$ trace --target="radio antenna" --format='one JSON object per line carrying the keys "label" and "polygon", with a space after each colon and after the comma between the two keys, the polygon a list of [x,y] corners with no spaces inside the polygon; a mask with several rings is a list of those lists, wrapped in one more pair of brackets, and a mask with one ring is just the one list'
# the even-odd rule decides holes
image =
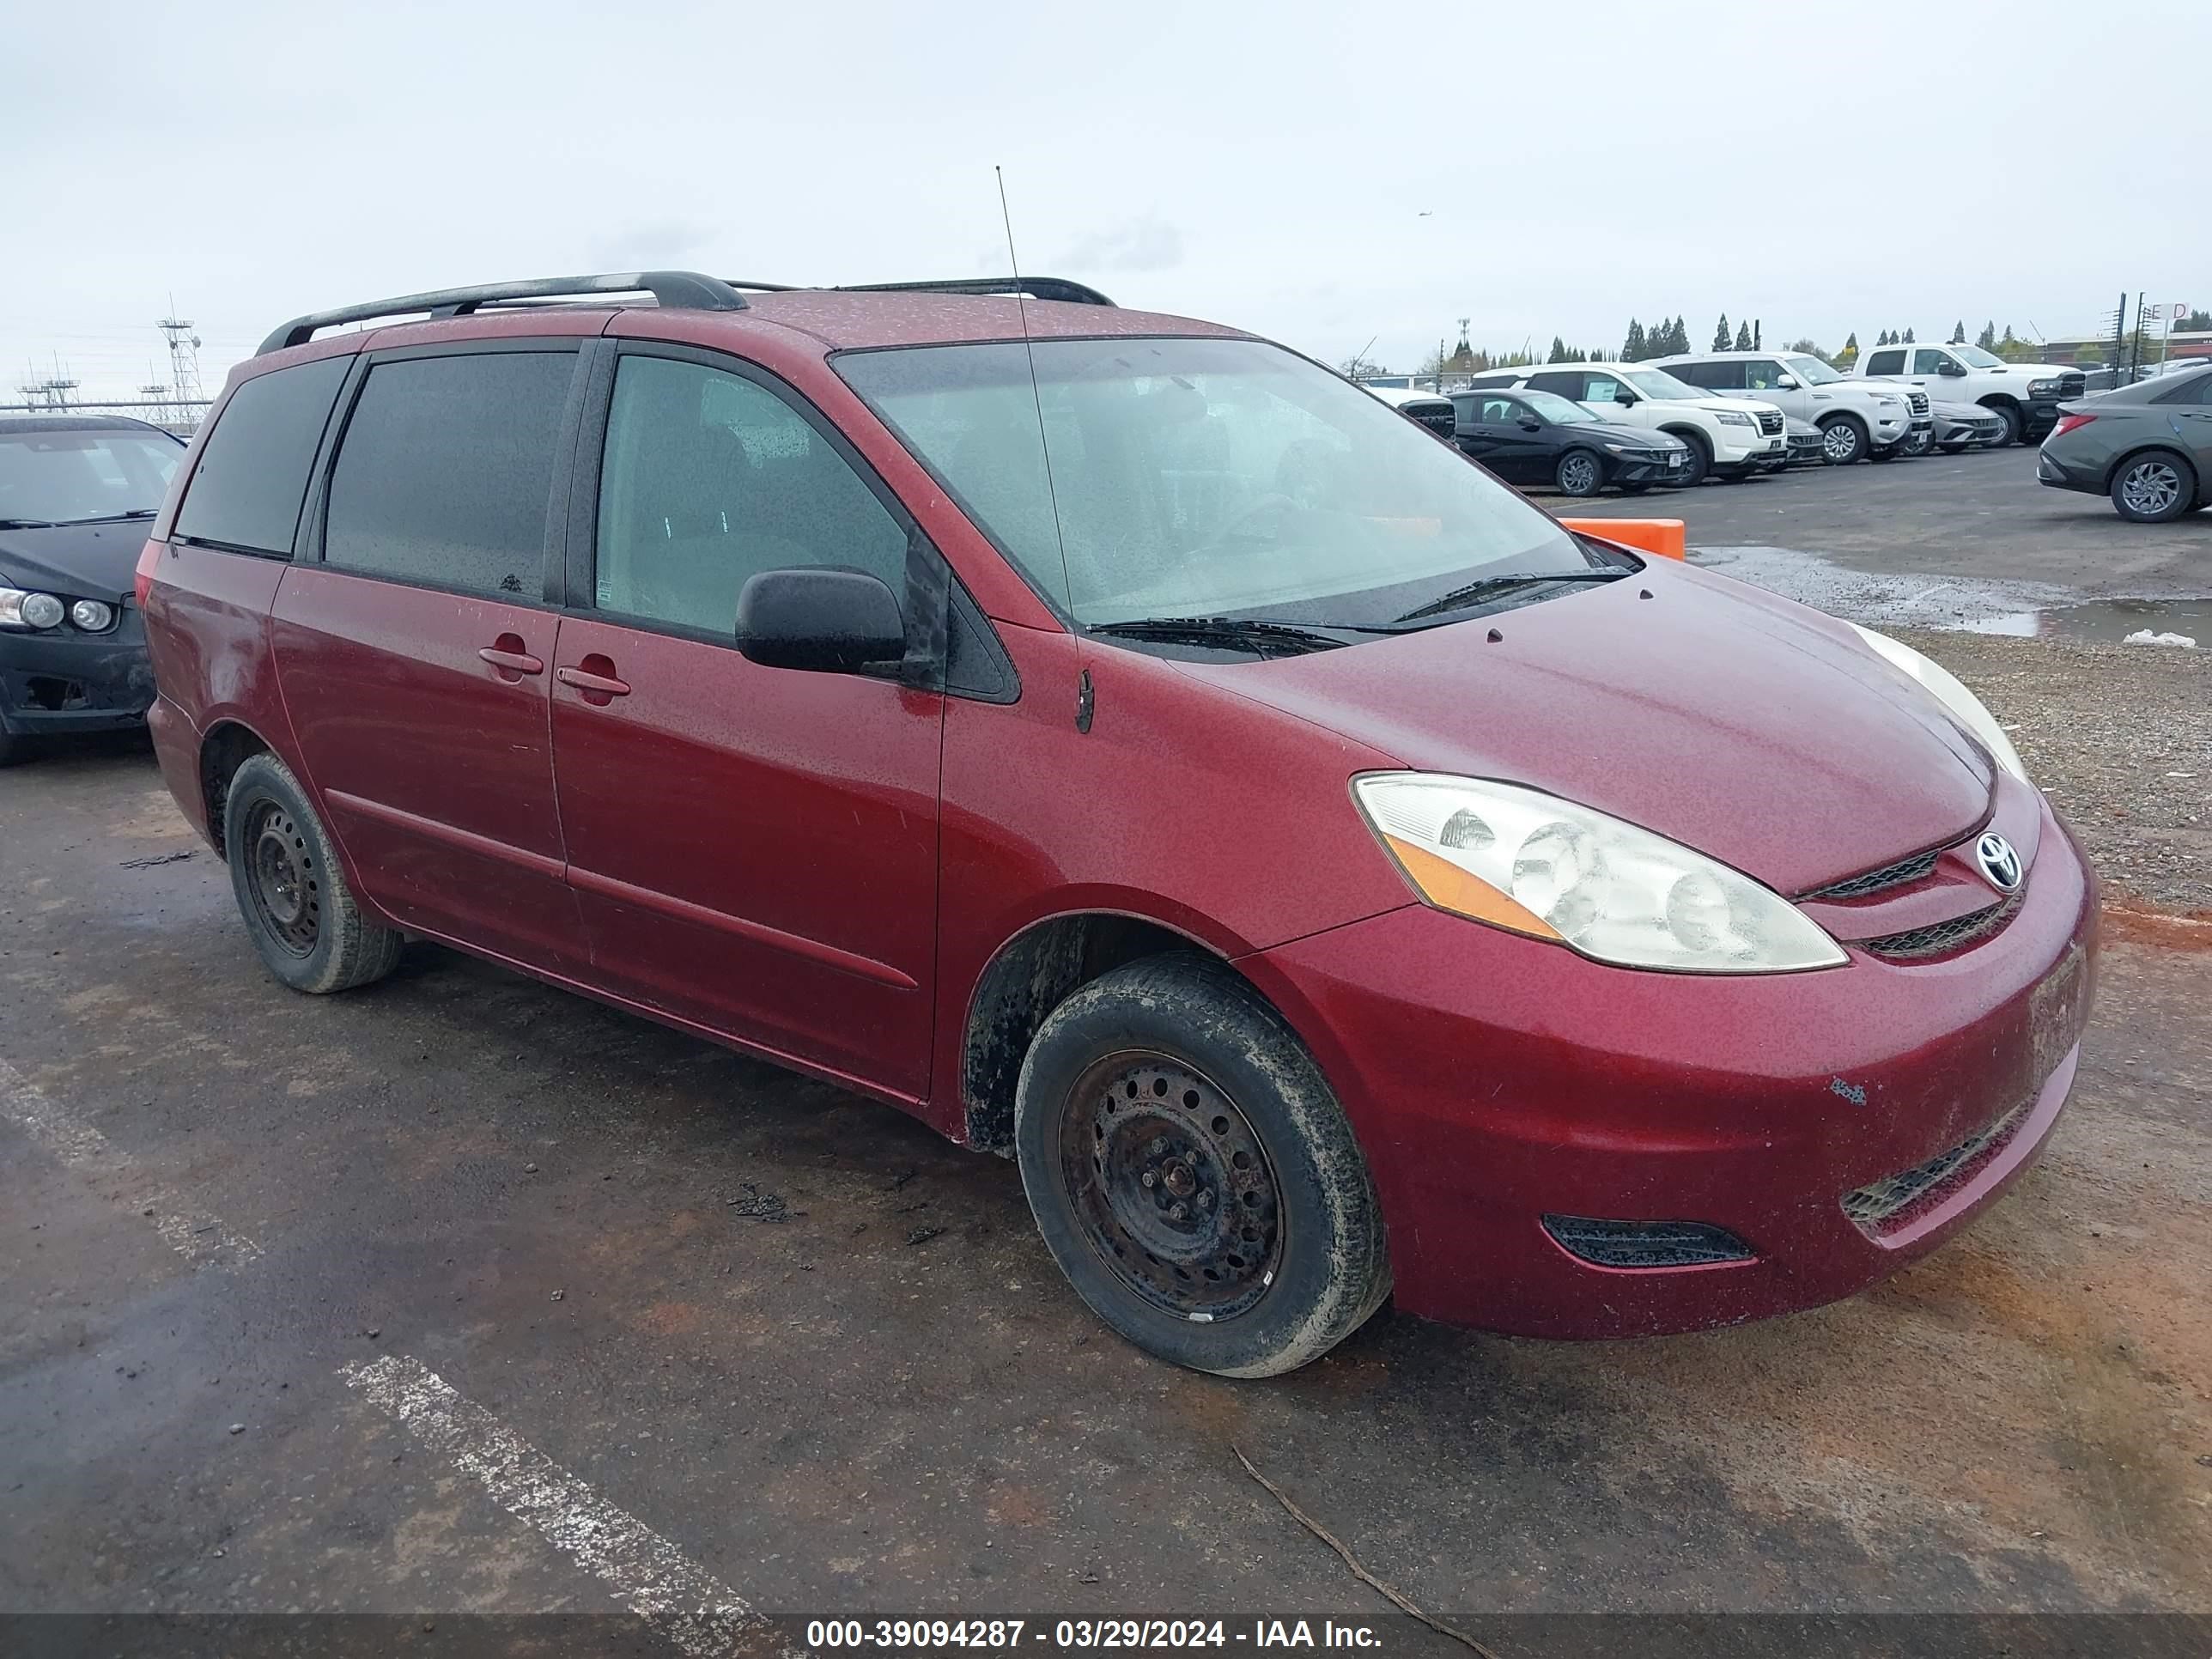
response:
{"label": "radio antenna", "polygon": [[[1030,380],[1048,498],[1063,576],[1063,593],[1069,614],[1079,665],[1082,661],[1083,628],[1074,617],[1072,580],[1062,530],[1032,340],[1026,318],[1026,297],[1021,279],[1002,167],[994,164],[994,172]],[[1091,726],[1094,692],[1087,666],[1079,671],[1077,720],[1078,731],[1087,732]]]}

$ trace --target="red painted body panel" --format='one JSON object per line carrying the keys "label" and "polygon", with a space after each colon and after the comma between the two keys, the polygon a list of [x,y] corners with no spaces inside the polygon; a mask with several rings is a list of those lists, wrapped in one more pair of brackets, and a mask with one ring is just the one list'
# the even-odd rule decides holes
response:
{"label": "red painted body panel", "polygon": [[270,650],[281,677],[307,783],[323,805],[325,820],[347,851],[359,891],[400,925],[459,930],[507,957],[560,972],[583,972],[589,963],[576,901],[567,884],[550,735],[549,674],[519,675],[482,660],[478,651],[501,644],[550,660],[559,618],[548,611],[296,565],[286,567],[271,617]]}
{"label": "red painted body panel", "polygon": [[553,694],[554,745],[568,855],[599,977],[627,996],[915,1097],[927,1091],[935,951],[939,770],[944,697],[872,678],[763,669],[727,647],[572,617],[561,620],[556,666],[580,666],[596,655],[632,690],[599,707],[557,683]]}
{"label": "red painted body panel", "polygon": [[[1553,946],[1417,907],[1296,942],[1239,963],[1308,1038],[1357,1127],[1385,1202],[1400,1306],[1434,1317],[1533,1335],[1594,1337],[1661,1334],[1783,1313],[1850,1295],[1937,1243],[2019,1171],[2060,1109],[2092,991],[2097,911],[2094,884],[2071,840],[2039,804],[2045,840],[2018,914],[1999,933],[1962,956],[1909,966],[1854,953],[1849,967],[1802,975],[1719,976],[1617,972]],[[1540,1229],[1542,1213],[1638,1220],[1692,1220],[1729,1228],[1759,1252],[1753,1262],[1684,1270],[1606,1271],[1572,1259]],[[2041,1096],[2029,1127],[1934,1213],[1877,1243],[1844,1215],[1842,1194],[1954,1147],[2005,1111]]]}
{"label": "red painted body panel", "polygon": [[[223,721],[247,726],[295,767],[320,802],[358,889],[387,919],[896,1103],[955,1136],[964,1133],[962,1056],[978,980],[1007,942],[1043,919],[1092,911],[1143,917],[1236,963],[1300,1031],[1342,1100],[1376,1175],[1402,1307],[1438,1317],[1542,1335],[1624,1336],[1745,1319],[1844,1296],[1949,1235],[2031,1161],[2062,1106],[2094,972],[2094,879],[2057,820],[1840,624],[1710,574],[1674,565],[1474,623],[1309,656],[1216,668],[1075,639],[836,374],[832,351],[938,339],[1019,337],[1012,301],[802,294],[765,296],[748,312],[513,311],[336,337],[255,361],[232,377],[359,349],[475,337],[610,333],[732,350],[784,379],[839,427],[905,503],[989,618],[1020,678],[1012,703],[920,693],[878,679],[763,670],[726,645],[192,548],[155,551],[145,610],[161,695],[149,720],[169,787],[198,823],[200,744]],[[2026,895],[2004,927],[1953,957],[1906,964],[1852,950],[1847,967],[1784,976],[1629,972],[1419,905],[1351,802],[1355,775],[1401,765],[1514,779],[1646,824],[1796,894],[1932,848],[1948,848],[1932,874],[1863,900],[1806,901],[1806,911],[1847,943],[1961,915],[1993,898],[1954,844],[1984,825],[2003,830],[2031,868]],[[1738,1232],[1756,1259],[1696,1270],[1605,1271],[1571,1257],[1541,1229],[1544,1213],[1704,1222]],[[1841,1212],[1844,1191],[1926,1160],[2026,1100],[2021,1129],[1892,1229],[1870,1237]],[[1209,325],[1093,307],[1030,305],[1032,333],[1229,332]],[[1087,733],[1075,721],[1085,669],[1096,707]]]}

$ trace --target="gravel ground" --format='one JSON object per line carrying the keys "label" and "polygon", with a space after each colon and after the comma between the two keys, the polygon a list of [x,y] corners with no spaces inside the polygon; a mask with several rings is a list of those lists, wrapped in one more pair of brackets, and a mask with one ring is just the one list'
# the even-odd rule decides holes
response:
{"label": "gravel ground", "polygon": [[2212,651],[2010,638],[1917,629],[1898,635],[1947,667],[1984,699],[2013,738],[2033,775],[2060,806],[2087,848],[2112,900],[2212,920]]}

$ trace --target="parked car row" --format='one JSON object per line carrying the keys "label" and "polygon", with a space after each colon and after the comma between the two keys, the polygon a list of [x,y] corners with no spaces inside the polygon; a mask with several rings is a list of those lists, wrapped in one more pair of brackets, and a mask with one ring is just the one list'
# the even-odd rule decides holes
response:
{"label": "parked car row", "polygon": [[[1728,350],[1677,355],[1649,362],[1536,365],[1480,373],[1447,393],[1404,385],[1370,386],[1372,392],[1514,481],[1547,483],[1568,495],[1732,481],[1795,465],[1843,465],[2036,441],[2057,423],[2060,400],[2081,395],[2081,373],[2051,366],[2009,364],[1973,346],[1877,348],[1846,374],[1811,353]],[[1652,434],[1681,447],[1679,469]]]}

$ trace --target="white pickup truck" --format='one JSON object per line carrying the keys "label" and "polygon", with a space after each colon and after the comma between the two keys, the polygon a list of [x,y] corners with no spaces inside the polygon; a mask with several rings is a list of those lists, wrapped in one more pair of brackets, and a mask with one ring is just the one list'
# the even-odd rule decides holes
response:
{"label": "white pickup truck", "polygon": [[2087,382],[2081,370],[2057,365],[2008,363],[1982,348],[1962,343],[1915,344],[1872,348],[1861,355],[1853,368],[1853,379],[1898,382],[1923,389],[1931,399],[1980,405],[2007,422],[2009,443],[2037,442],[2058,422],[2060,401],[2083,397]]}

